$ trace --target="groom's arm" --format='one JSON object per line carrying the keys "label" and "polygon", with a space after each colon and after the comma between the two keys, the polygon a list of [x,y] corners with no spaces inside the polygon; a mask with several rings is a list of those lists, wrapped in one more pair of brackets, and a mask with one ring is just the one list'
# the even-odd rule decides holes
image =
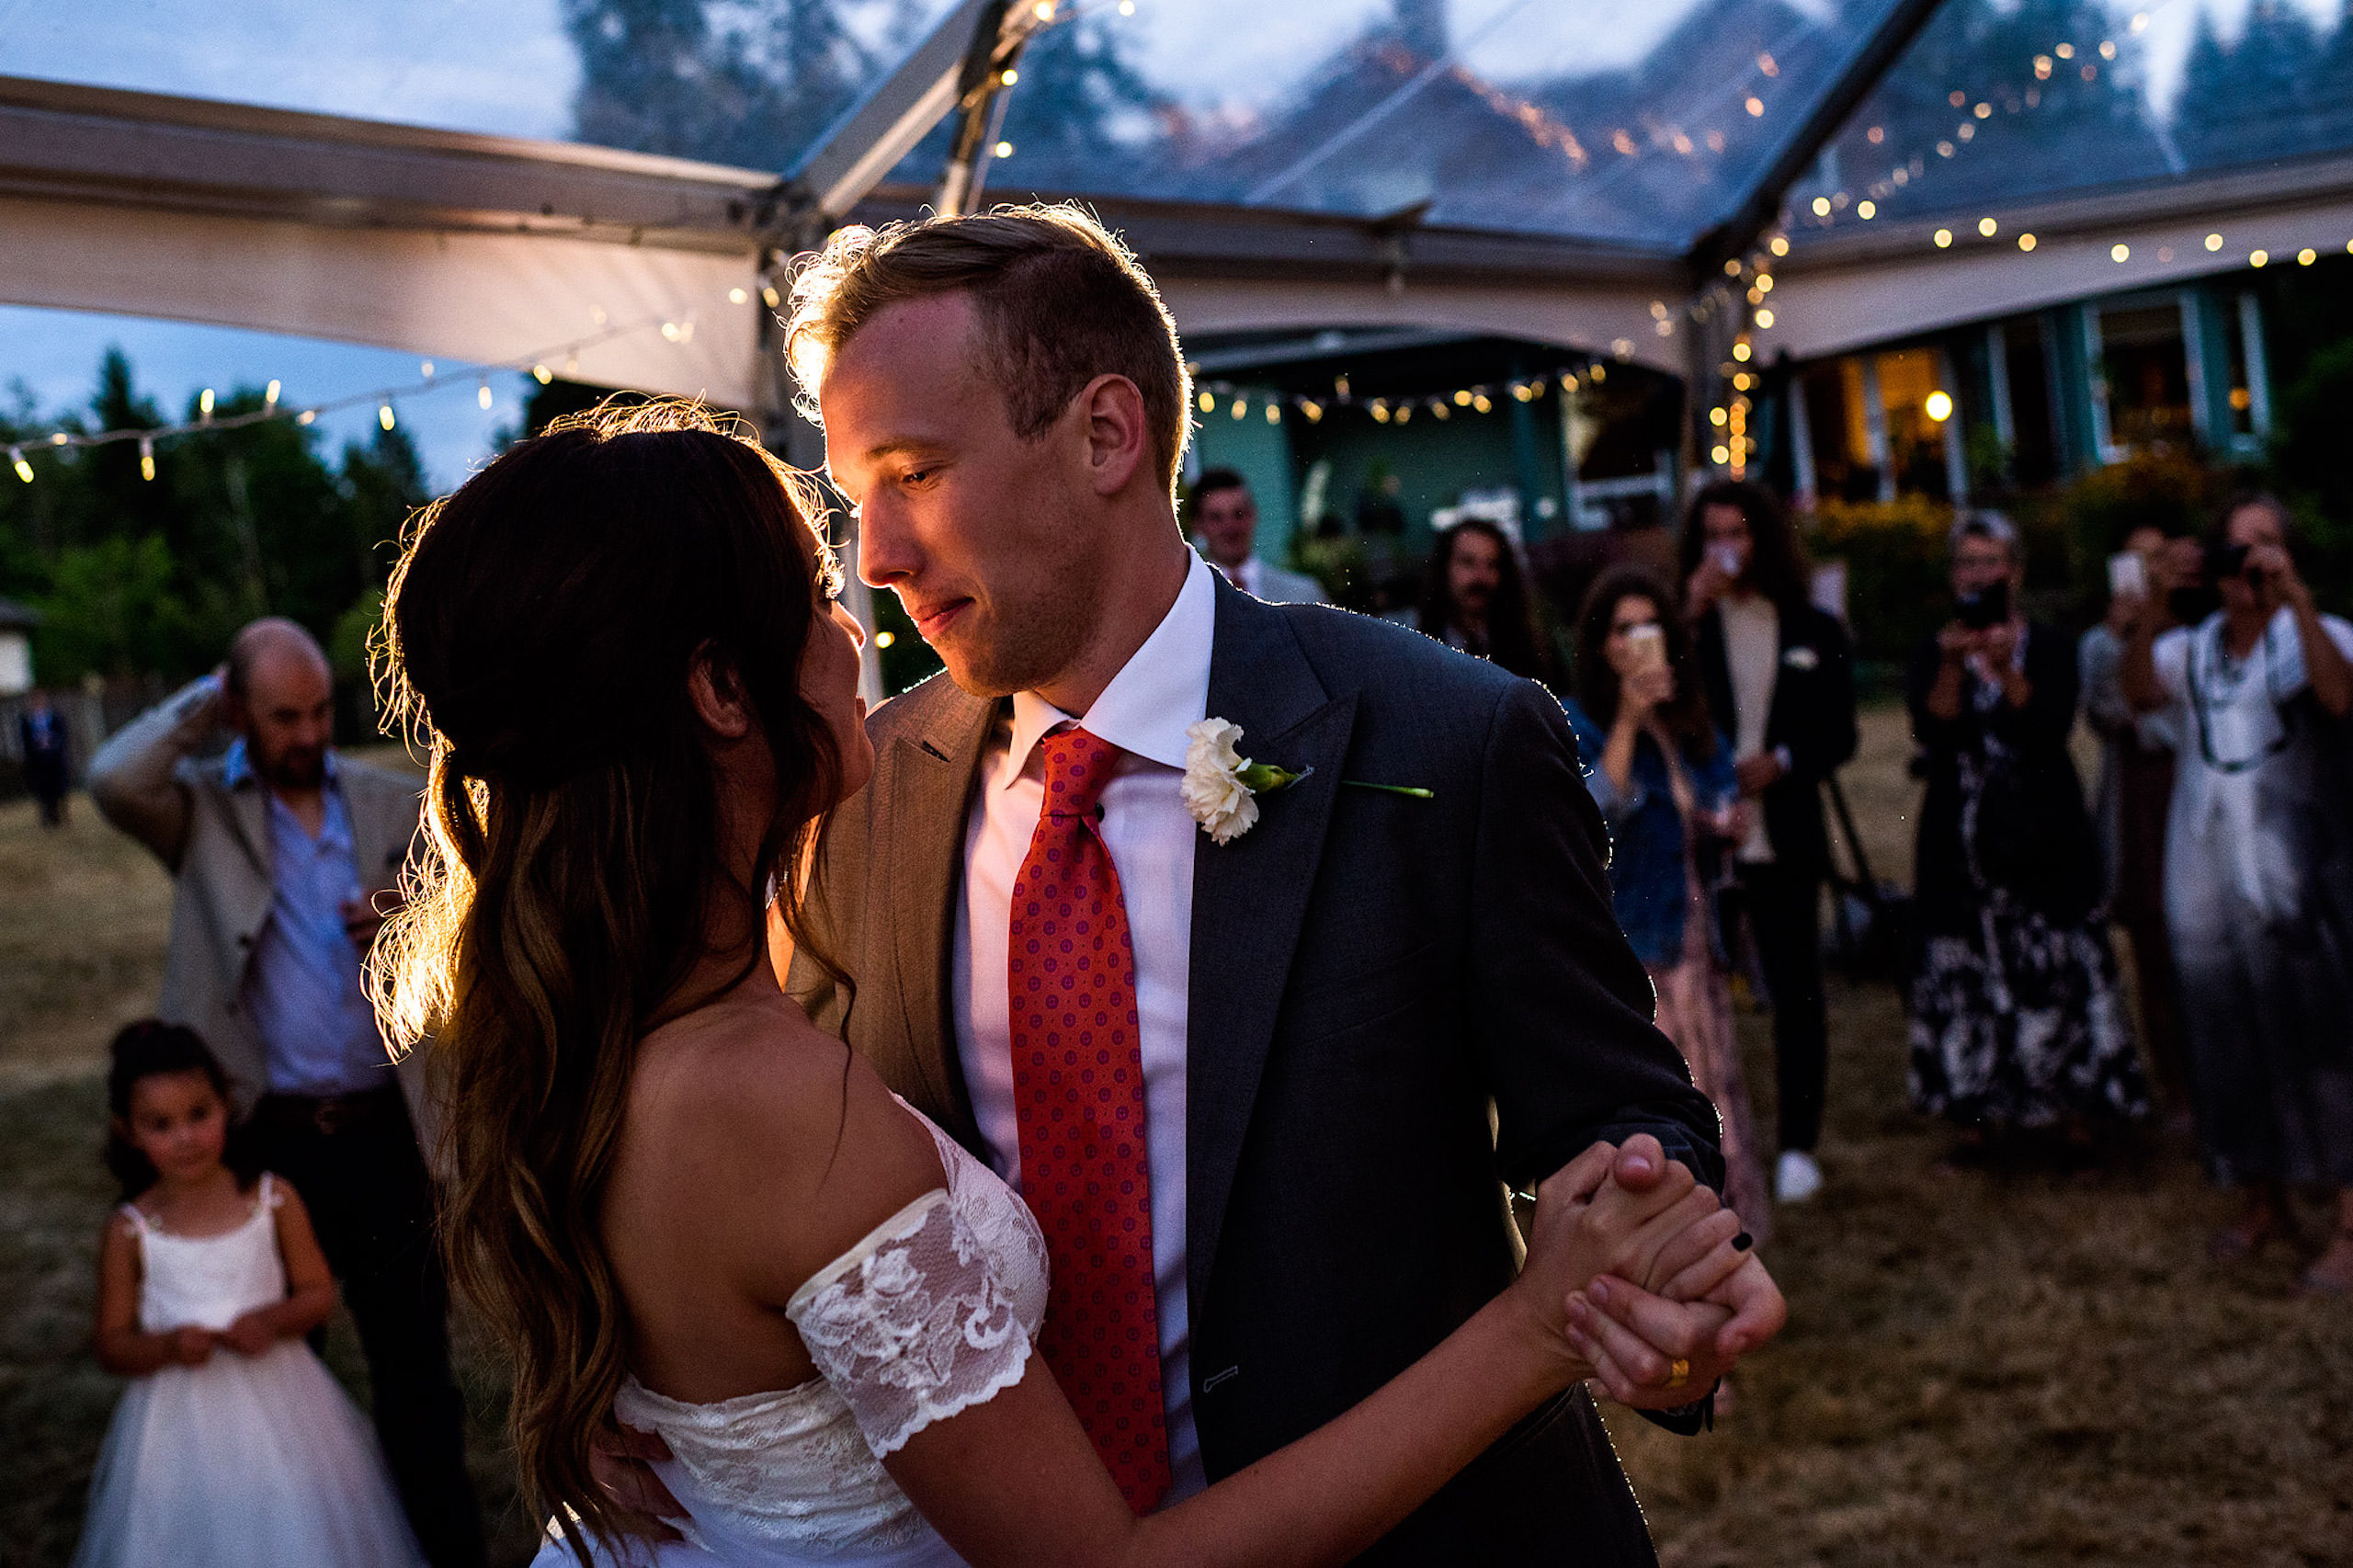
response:
{"label": "groom's arm", "polygon": [[1649,1133],[1703,1181],[1721,1190],[1723,1172],[1716,1110],[1692,1085],[1679,1052],[1654,1026],[1653,987],[1614,918],[1607,880],[1607,840],[1601,818],[1583,781],[1573,737],[1558,703],[1540,687],[1523,681],[1501,700],[1492,721],[1483,759],[1472,895],[1471,997],[1498,1117],[1497,1157],[1503,1174],[1516,1189],[1528,1191],[1599,1139],[1620,1144],[1636,1133]]}

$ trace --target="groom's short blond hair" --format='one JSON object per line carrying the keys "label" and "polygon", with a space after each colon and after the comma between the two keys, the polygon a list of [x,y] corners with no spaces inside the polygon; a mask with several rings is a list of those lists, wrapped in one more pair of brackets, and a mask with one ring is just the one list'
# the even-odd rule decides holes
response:
{"label": "groom's short blond hair", "polygon": [[980,370],[1001,391],[1015,433],[1030,440],[1048,428],[1088,381],[1104,373],[1119,373],[1140,390],[1163,479],[1173,490],[1189,429],[1190,384],[1173,322],[1154,283],[1127,246],[1091,214],[1073,205],[1031,205],[998,207],[989,212],[839,230],[795,275],[785,347],[801,392],[801,409],[814,420],[816,393],[830,359],[876,312],[903,301],[961,290],[972,297],[978,324]]}

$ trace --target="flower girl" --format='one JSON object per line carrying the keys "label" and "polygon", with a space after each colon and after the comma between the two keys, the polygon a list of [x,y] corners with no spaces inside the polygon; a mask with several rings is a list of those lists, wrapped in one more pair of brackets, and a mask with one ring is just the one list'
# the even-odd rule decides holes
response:
{"label": "flower girl", "polygon": [[162,1563],[205,1568],[416,1568],[421,1558],[364,1419],[301,1338],[333,1312],[335,1287],[298,1196],[272,1176],[233,1171],[225,1076],[200,1040],[188,1029],[149,1021],[128,1027],[112,1044],[108,1161],[130,1199],[108,1221],[101,1245],[95,1350],[103,1368],[136,1379],[117,1409],[100,1456],[74,1568],[128,1568]]}

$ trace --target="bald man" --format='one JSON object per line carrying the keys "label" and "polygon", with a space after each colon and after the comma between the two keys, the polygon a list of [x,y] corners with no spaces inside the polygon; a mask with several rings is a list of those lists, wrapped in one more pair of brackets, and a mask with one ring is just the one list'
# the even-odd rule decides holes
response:
{"label": "bald man", "polygon": [[[420,1543],[435,1568],[476,1568],[484,1559],[479,1514],[462,1457],[462,1406],[449,1367],[446,1286],[433,1243],[432,1193],[416,1129],[425,1119],[417,1065],[393,1067],[361,988],[361,960],[380,924],[376,900],[394,887],[419,825],[419,790],[404,777],[335,755],[332,671],[313,637],[294,622],[268,618],[239,631],[222,665],[126,725],[92,759],[92,799],[106,820],[148,846],[175,877],[174,915],[159,1014],[198,1030],[219,1057],[264,1164],[300,1191],[350,1309],[369,1369],[377,1431]],[[219,721],[236,736],[223,756],[198,760]]]}

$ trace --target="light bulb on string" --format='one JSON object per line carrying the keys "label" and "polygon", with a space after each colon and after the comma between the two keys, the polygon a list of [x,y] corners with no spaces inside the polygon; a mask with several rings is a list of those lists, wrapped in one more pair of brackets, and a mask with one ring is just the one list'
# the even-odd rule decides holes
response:
{"label": "light bulb on string", "polygon": [[779,308],[781,304],[781,293],[772,283],[762,287],[761,295],[764,301],[770,309]]}
{"label": "light bulb on string", "polygon": [[1271,401],[1266,405],[1265,414],[1267,423],[1273,426],[1280,423],[1279,404]]}
{"label": "light bulb on string", "polygon": [[216,401],[215,392],[212,388],[208,387],[201,390],[199,401],[199,415],[201,421],[210,422],[213,415]]}
{"label": "light bulb on string", "polygon": [[421,376],[426,381],[429,382],[434,379],[436,371],[435,362],[429,359],[421,361],[420,369]]}
{"label": "light bulb on string", "polygon": [[378,415],[381,427],[387,432],[392,431],[397,424],[393,406],[388,400],[380,405]]}
{"label": "light bulb on string", "polygon": [[541,385],[551,384],[554,375],[543,362],[532,366],[531,373]]}
{"label": "light bulb on string", "polygon": [[156,465],[153,437],[148,436],[141,436],[139,443],[139,455],[140,468],[142,480],[152,483],[156,477]]}
{"label": "light bulb on string", "polygon": [[28,484],[34,482],[35,472],[20,448],[11,446],[8,450],[10,463],[20,481]]}
{"label": "light bulb on string", "polygon": [[62,431],[52,433],[48,438],[52,446],[63,447],[68,445],[72,438],[68,433]]}
{"label": "light bulb on string", "polygon": [[279,400],[281,390],[281,381],[273,378],[267,384],[265,392],[265,411],[274,411]]}
{"label": "light bulb on string", "polygon": [[490,410],[494,403],[494,394],[486,378],[479,385],[477,398],[478,405],[484,411]]}
{"label": "light bulb on string", "polygon": [[1246,400],[1237,396],[1233,401],[1230,410],[1232,418],[1238,421],[1245,417],[1248,406]]}
{"label": "light bulb on string", "polygon": [[317,411],[313,409],[305,409],[297,415],[297,424],[306,426],[314,423],[317,415]]}
{"label": "light bulb on string", "polygon": [[1213,392],[1204,390],[1198,394],[1198,404],[1199,411],[1205,414],[1214,412],[1217,401]]}
{"label": "light bulb on string", "polygon": [[565,375],[570,376],[577,376],[579,369],[579,361],[576,354],[568,354],[565,362]]}

